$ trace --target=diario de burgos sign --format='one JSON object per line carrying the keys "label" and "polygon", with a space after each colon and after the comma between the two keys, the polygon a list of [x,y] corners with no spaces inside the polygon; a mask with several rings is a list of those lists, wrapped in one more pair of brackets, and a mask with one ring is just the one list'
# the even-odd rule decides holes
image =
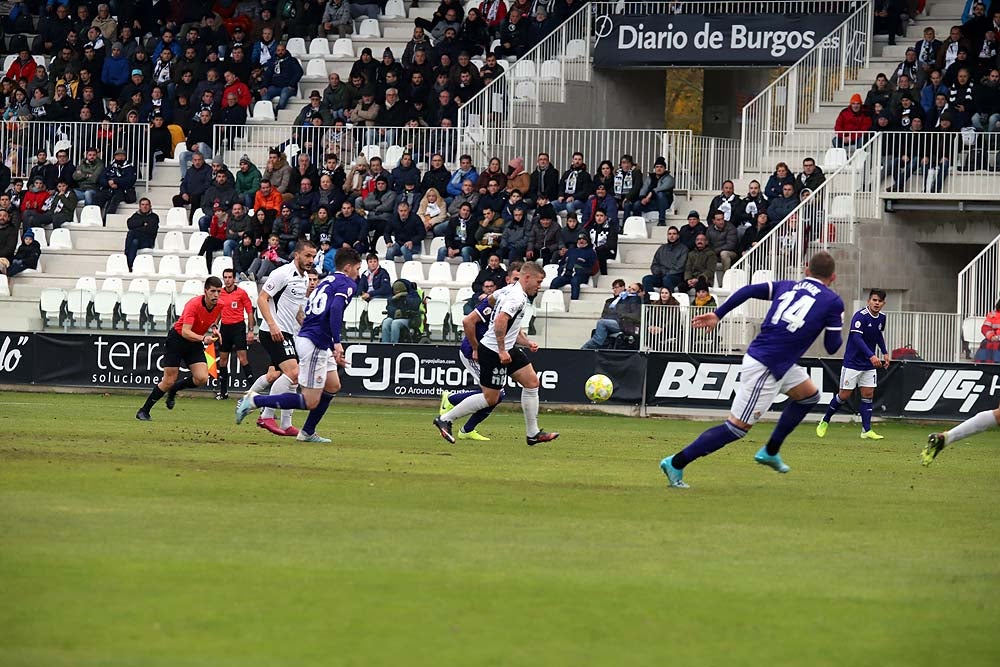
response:
{"label": "diario de burgos sign", "polygon": [[852,46],[841,44],[840,36],[830,34],[846,19],[845,15],[824,14],[800,16],[770,15],[724,15],[716,16],[663,14],[659,15],[605,15],[596,17],[594,25],[597,40],[594,52],[594,66],[599,67],[775,66],[792,64],[822,41],[825,48],[838,51]]}

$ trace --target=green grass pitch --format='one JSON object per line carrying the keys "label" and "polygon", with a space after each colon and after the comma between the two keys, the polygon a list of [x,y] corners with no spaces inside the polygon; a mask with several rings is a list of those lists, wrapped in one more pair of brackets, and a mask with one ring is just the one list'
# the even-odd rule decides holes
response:
{"label": "green grass pitch", "polygon": [[134,421],[137,397],[4,393],[0,400],[0,666],[251,667],[353,665],[559,665],[892,666],[1000,664],[1000,459],[1000,438],[988,432],[945,451],[929,469],[919,466],[918,453],[930,427],[883,423],[881,442],[860,441],[857,428],[841,416],[821,441],[808,423],[792,436],[782,453],[793,472],[781,476],[751,461],[772,426],[764,423],[743,440],[687,469],[691,490],[668,489],[657,463],[706,427],[704,422],[543,413],[540,425],[563,432],[557,442],[528,449],[519,412],[501,412],[481,428],[493,442],[446,444],[429,423],[435,411],[335,402],[320,430],[334,445],[303,445],[232,421],[233,403],[181,398],[172,413],[157,405],[151,425]]}

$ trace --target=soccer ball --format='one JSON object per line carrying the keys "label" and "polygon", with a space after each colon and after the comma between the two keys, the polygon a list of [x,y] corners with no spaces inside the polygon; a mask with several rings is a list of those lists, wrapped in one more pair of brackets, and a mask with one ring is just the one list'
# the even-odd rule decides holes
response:
{"label": "soccer ball", "polygon": [[585,393],[588,399],[594,402],[602,402],[608,400],[612,395],[614,388],[611,379],[605,375],[601,374],[595,374],[586,381],[585,388]]}

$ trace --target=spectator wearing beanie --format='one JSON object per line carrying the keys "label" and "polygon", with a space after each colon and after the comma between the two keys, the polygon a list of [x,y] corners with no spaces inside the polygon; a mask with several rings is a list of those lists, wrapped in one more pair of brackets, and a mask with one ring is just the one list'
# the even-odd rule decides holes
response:
{"label": "spectator wearing beanie", "polygon": [[872,119],[870,111],[863,107],[863,101],[860,94],[856,93],[850,99],[849,105],[840,112],[835,122],[834,130],[836,135],[833,140],[833,146],[845,148],[855,146],[863,141],[871,127]]}

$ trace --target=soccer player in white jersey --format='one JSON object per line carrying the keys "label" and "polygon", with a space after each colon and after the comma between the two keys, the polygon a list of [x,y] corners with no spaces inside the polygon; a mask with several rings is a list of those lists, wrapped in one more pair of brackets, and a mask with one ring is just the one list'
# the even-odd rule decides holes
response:
{"label": "soccer player in white jersey", "polygon": [[661,461],[660,467],[672,487],[687,488],[683,475],[685,467],[696,459],[706,456],[743,437],[769,408],[779,393],[787,394],[789,400],[766,445],[757,452],[753,460],[780,473],[788,473],[789,467],[780,459],[779,450],[785,439],[819,401],[820,393],[804,369],[796,363],[822,333],[825,349],[831,355],[841,347],[844,305],[841,298],[828,287],[835,281],[835,261],[829,253],[819,252],[810,259],[805,279],[797,281],[778,281],[749,285],[738,290],[713,312],[694,317],[694,328],[712,329],[727,314],[751,298],[772,301],[759,333],[749,345],[741,366],[740,383],[727,421],[706,431],[684,449]]}
{"label": "soccer player in white jersey", "polygon": [[825,437],[831,418],[851,396],[855,388],[860,386],[861,401],[859,410],[862,423],[861,439],[879,440],[884,438],[872,430],[873,397],[877,381],[876,369],[887,369],[890,361],[883,333],[886,326],[886,316],[881,312],[885,303],[886,291],[872,288],[866,307],[854,313],[842,364],[839,393],[833,397],[824,416],[816,427],[817,437]]}
{"label": "soccer player in white jersey", "polygon": [[945,447],[984,431],[991,429],[1000,428],[1000,407],[994,410],[986,410],[979,413],[951,429],[940,433],[933,433],[928,436],[928,443],[922,451],[922,462],[924,466],[929,466],[932,462]]}
{"label": "soccer player in white jersey", "polygon": [[359,254],[352,248],[339,248],[335,256],[335,272],[320,281],[310,296],[305,308],[305,315],[299,334],[295,336],[295,345],[301,360],[300,382],[303,392],[272,393],[265,397],[248,392],[236,407],[236,424],[241,423],[247,414],[256,407],[269,406],[286,409],[290,408],[309,409],[310,413],[297,437],[297,441],[323,443],[331,441],[316,434],[316,428],[341,386],[337,367],[346,365],[340,335],[345,312],[357,289],[357,280],[361,262]]}
{"label": "soccer player in white jersey", "polygon": [[[281,394],[295,391],[298,382],[299,366],[294,340],[304,316],[304,308],[309,282],[309,275],[316,253],[316,245],[307,240],[300,240],[295,247],[292,261],[271,272],[261,290],[258,299],[258,305],[262,318],[259,337],[261,344],[270,356],[272,369],[254,382],[248,393],[258,394],[267,392]],[[292,424],[292,409],[283,409],[280,427],[274,420],[274,408],[266,407],[256,424],[277,435],[295,437],[299,432]],[[276,371],[280,371],[281,375],[275,378]]]}
{"label": "soccer player in white jersey", "polygon": [[522,386],[521,402],[525,423],[527,444],[531,446],[556,439],[559,433],[540,430],[537,421],[539,403],[538,392],[539,380],[530,360],[521,345],[528,346],[530,351],[537,351],[537,345],[531,342],[521,330],[521,322],[530,298],[536,295],[544,278],[544,272],[536,263],[528,262],[521,267],[519,281],[494,293],[490,298],[494,305],[490,324],[481,340],[472,342],[479,364],[482,393],[467,399],[433,421],[444,439],[451,443],[457,441],[452,432],[452,424],[456,420],[497,404],[509,376]]}

